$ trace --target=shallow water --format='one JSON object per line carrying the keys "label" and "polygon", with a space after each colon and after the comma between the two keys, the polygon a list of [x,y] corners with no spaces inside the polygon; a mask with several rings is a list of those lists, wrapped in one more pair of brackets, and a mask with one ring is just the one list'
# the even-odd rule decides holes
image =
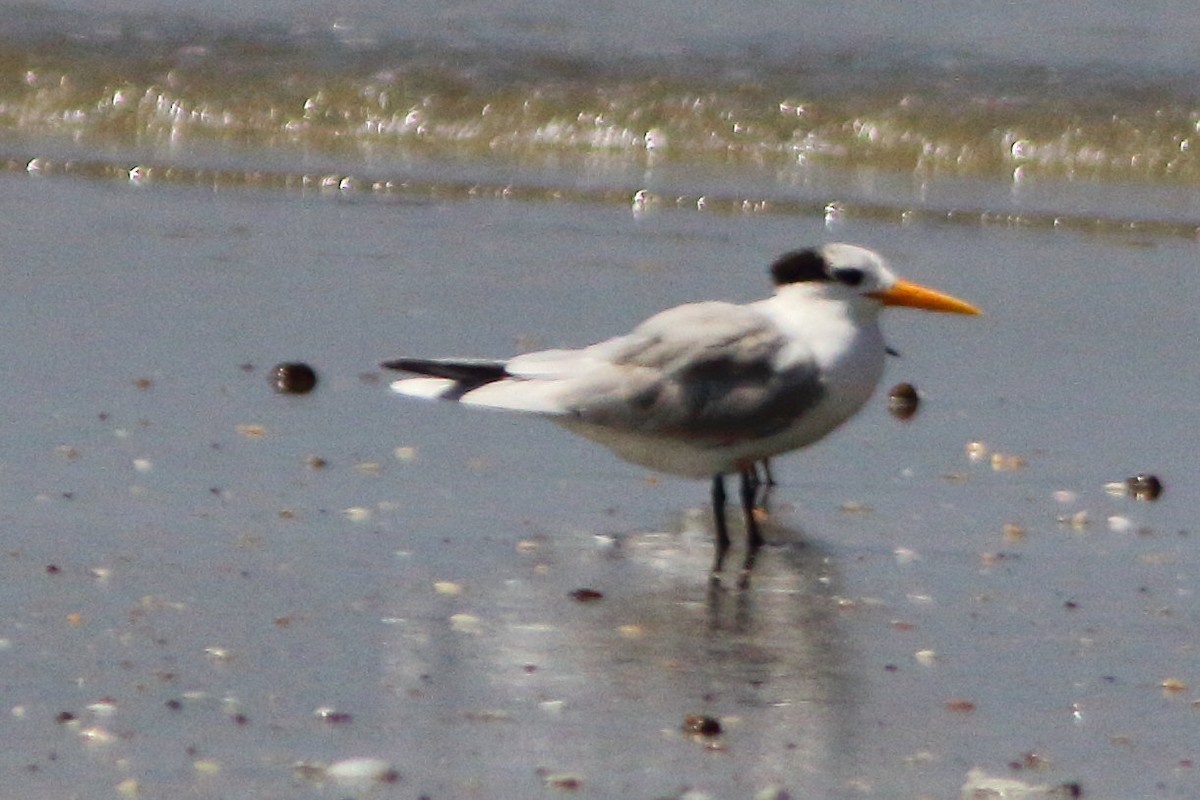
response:
{"label": "shallow water", "polygon": [[[830,167],[909,177],[922,187],[952,179],[981,180],[1015,188],[1040,180],[1132,182],[1141,187],[1194,187],[1199,179],[1194,13],[1172,2],[1098,10],[1093,3],[1066,3],[1047,10],[978,3],[916,7],[880,16],[873,7],[769,4],[731,14],[720,4],[604,4],[585,10],[555,4],[340,4],[337,10],[282,8],[270,2],[189,4],[186,15],[168,1],[115,10],[90,5],[12,6],[0,28],[0,156],[41,170],[67,159],[100,161],[118,169],[237,170],[252,184],[260,174],[403,181],[434,170],[444,180],[474,181],[573,189],[582,181],[671,192],[673,166],[794,189]],[[712,195],[713,185],[683,189]],[[1169,205],[1163,195],[1148,210]],[[1193,201],[1182,208],[1195,219]]]}

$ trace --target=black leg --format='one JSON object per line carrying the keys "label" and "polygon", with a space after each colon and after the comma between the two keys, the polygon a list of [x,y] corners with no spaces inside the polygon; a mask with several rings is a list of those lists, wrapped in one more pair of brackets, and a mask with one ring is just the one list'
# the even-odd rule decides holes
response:
{"label": "black leg", "polygon": [[712,577],[715,581],[722,570],[724,560],[730,546],[730,541],[727,529],[725,514],[726,495],[723,477],[720,473],[713,477],[712,494],[712,502],[716,528],[715,556],[712,571]]}
{"label": "black leg", "polygon": [[749,575],[754,565],[758,550],[762,545],[763,541],[755,515],[755,501],[758,485],[757,475],[754,466],[741,471],[741,498],[745,520],[747,535],[747,544],[739,584],[743,588],[747,588],[749,581]]}
{"label": "black leg", "polygon": [[[771,469],[769,459],[764,459],[760,462],[757,462],[750,471],[750,476],[753,482],[756,505],[766,511],[768,507],[770,496],[776,484]],[[759,469],[761,463],[761,474]]]}
{"label": "black leg", "polygon": [[769,459],[764,459],[762,462],[766,487],[774,487],[776,484],[772,473]]}

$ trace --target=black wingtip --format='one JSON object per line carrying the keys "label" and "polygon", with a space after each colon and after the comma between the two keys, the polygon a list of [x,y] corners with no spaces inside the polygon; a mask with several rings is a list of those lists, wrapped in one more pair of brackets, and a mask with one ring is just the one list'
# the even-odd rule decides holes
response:
{"label": "black wingtip", "polygon": [[419,371],[411,368],[421,362],[411,359],[405,359],[403,358],[394,360],[382,362],[380,366],[385,369],[400,371],[414,372]]}
{"label": "black wingtip", "polygon": [[504,361],[483,359],[439,359],[401,358],[381,363],[382,368],[457,381],[470,389],[508,377]]}

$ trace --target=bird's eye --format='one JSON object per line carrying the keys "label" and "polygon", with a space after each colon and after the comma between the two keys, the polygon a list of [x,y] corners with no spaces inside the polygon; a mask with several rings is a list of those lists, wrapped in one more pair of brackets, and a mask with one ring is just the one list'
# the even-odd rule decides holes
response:
{"label": "bird's eye", "polygon": [[863,281],[865,277],[863,270],[852,268],[844,268],[835,271],[833,277],[842,284],[853,287],[859,286]]}

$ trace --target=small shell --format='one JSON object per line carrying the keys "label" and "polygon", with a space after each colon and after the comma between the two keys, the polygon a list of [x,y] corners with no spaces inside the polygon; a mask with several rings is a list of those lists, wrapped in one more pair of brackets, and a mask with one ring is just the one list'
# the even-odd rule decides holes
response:
{"label": "small shell", "polygon": [[327,779],[340,784],[349,785],[363,785],[373,783],[394,783],[399,780],[399,773],[390,763],[382,759],[366,757],[354,757],[333,763],[326,769],[324,774]]}

